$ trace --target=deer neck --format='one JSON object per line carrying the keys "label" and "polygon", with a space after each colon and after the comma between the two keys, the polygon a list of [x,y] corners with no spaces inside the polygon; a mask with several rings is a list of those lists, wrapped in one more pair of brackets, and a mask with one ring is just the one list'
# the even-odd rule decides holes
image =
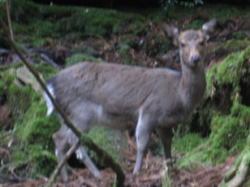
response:
{"label": "deer neck", "polygon": [[203,64],[198,64],[200,65],[193,68],[188,67],[187,65],[182,62],[182,74],[181,79],[179,85],[179,89],[178,91],[181,97],[183,104],[188,110],[195,107],[201,100],[206,86],[204,69]]}

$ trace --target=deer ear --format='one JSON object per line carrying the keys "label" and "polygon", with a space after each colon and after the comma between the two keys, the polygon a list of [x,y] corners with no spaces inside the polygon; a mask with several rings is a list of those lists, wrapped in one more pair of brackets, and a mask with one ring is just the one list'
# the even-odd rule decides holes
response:
{"label": "deer ear", "polygon": [[208,33],[208,34],[212,34],[211,33],[215,32],[215,31],[219,25],[219,23],[217,19],[211,19],[211,20],[207,22],[202,25],[202,30]]}
{"label": "deer ear", "polygon": [[178,46],[178,42],[179,30],[178,28],[173,26],[173,25],[166,24],[165,26],[164,24],[164,31],[166,32],[167,36],[168,36],[173,39],[173,44],[176,46]]}
{"label": "deer ear", "polygon": [[203,30],[202,31],[203,35],[204,33],[205,42],[208,42],[210,38],[210,34],[207,32]]}
{"label": "deer ear", "polygon": [[217,19],[212,19],[202,25],[202,30],[205,34],[206,39],[207,41],[209,40],[211,35],[212,35],[216,32],[216,28],[217,30],[219,26],[220,25]]}

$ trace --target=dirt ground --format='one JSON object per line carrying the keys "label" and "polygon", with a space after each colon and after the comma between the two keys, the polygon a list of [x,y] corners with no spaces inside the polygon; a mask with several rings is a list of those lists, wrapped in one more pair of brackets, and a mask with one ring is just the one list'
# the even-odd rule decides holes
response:
{"label": "dirt ground", "polygon": [[[172,182],[171,186],[176,187],[216,187],[221,181],[225,173],[230,167],[233,163],[235,159],[234,158],[230,158],[223,164],[212,167],[204,167],[200,165],[197,165],[197,169],[194,171],[180,170],[176,168],[172,168],[169,172],[172,177]],[[126,179],[125,186],[130,187],[161,187],[161,178],[165,172],[163,167],[164,159],[159,157],[155,157],[149,154],[148,154],[141,172],[138,176],[132,176],[132,167],[128,167],[126,171]],[[68,183],[63,183],[60,177],[58,177],[56,183],[53,185],[56,187],[78,187],[82,186],[91,187],[111,187],[115,180],[115,175],[111,169],[105,169],[101,171],[103,179],[99,181],[93,177],[87,169],[74,169],[71,174],[70,179]],[[48,180],[47,178],[43,178],[35,180],[33,179],[29,179],[22,181],[6,181],[2,180],[0,183],[0,187],[41,187],[45,185]]]}
{"label": "dirt ground", "polygon": [[[138,175],[133,175],[132,172],[134,165],[135,161],[135,157],[136,151],[133,138],[128,139],[129,145],[129,149],[123,152],[125,159],[124,163],[122,165],[126,176],[125,183],[125,187],[158,187],[162,186],[162,182],[165,175],[168,174],[171,178],[171,187],[216,187],[222,180],[224,175],[232,165],[236,159],[232,157],[227,159],[225,163],[216,166],[210,167],[206,167],[200,164],[194,164],[196,168],[195,170],[181,170],[175,167],[168,168],[165,164],[164,158],[159,156],[155,156],[149,151],[145,157],[143,167],[141,171]],[[54,185],[56,187],[78,187],[82,186],[87,187],[108,187],[112,186],[115,180],[116,176],[114,172],[109,168],[101,170],[102,180],[98,180],[92,176],[88,169],[84,168],[80,169],[72,169],[68,183],[63,183],[59,175]],[[41,177],[40,179],[27,179],[23,180],[17,179],[6,179],[0,178],[0,187],[41,187],[45,185],[48,180],[48,178]]]}

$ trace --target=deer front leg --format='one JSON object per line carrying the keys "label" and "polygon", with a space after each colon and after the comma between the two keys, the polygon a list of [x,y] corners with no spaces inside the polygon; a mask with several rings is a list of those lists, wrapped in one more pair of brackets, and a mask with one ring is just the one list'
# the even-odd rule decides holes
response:
{"label": "deer front leg", "polygon": [[136,130],[136,134],[137,152],[136,161],[135,166],[133,171],[133,175],[134,174],[140,173],[139,172],[141,168],[143,159],[146,149],[150,136],[152,128],[151,128],[152,126],[148,118],[146,117],[141,117],[140,115],[137,125]]}
{"label": "deer front leg", "polygon": [[172,128],[158,128],[157,131],[159,135],[163,145],[164,149],[164,151],[165,157],[167,161],[171,161],[172,157],[171,156],[171,147],[173,135]]}

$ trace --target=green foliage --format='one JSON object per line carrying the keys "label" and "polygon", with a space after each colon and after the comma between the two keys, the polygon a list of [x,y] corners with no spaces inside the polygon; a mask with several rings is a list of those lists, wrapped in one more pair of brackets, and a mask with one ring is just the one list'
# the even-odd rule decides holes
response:
{"label": "green foliage", "polygon": [[189,152],[199,145],[204,141],[198,134],[190,133],[192,134],[187,134],[182,137],[175,137],[173,143],[173,149],[175,153],[181,154]]}
{"label": "green foliage", "polygon": [[127,32],[139,32],[144,29],[145,25],[145,21],[143,17],[137,14],[129,13],[124,13],[114,10],[91,8],[80,7],[52,6],[41,5],[25,0],[12,0],[12,8],[16,10],[12,12],[12,17],[14,22],[13,26],[15,31],[20,34],[30,35],[34,37],[43,37],[47,38],[54,37],[65,38],[65,35],[71,33],[78,33],[78,40],[87,37],[91,36],[98,37],[108,37],[112,35],[120,32],[124,32],[124,27],[130,24],[134,25],[136,29],[128,29]]}
{"label": "green foliage", "polygon": [[142,18],[138,19],[136,19],[136,20],[128,24],[127,29],[126,27],[126,32],[127,32],[133,35],[142,36],[146,34],[148,29],[148,26]]}
{"label": "green foliage", "polygon": [[246,35],[244,32],[240,31],[237,32],[233,32],[232,35],[232,36],[234,39],[243,40],[248,37]]}
{"label": "green foliage", "polygon": [[235,179],[237,178],[241,180],[243,179],[242,183],[244,183],[240,186],[249,186],[250,182],[249,177],[247,176],[242,176],[245,174],[249,173],[250,161],[250,150],[249,152],[250,144],[250,136],[248,135],[246,143],[243,150],[237,158],[237,159],[234,163],[234,164],[226,174],[223,181],[221,182],[220,187],[228,187],[232,186],[231,183],[234,183],[231,181],[236,181]]}
{"label": "green foliage", "polygon": [[45,80],[47,80],[57,73],[58,73],[58,70],[52,67],[49,64],[41,62],[41,63],[33,65],[33,66],[38,72],[42,74]]}
{"label": "green foliage", "polygon": [[0,7],[3,5],[6,0],[0,0]]}
{"label": "green foliage", "polygon": [[[94,128],[89,132],[87,136],[89,136],[97,145],[101,147],[105,150],[119,163],[122,161],[122,157],[121,150],[122,150],[126,149],[126,145],[127,146],[125,141],[124,136],[122,136],[120,132],[117,132],[109,128],[101,127],[100,126],[95,128]],[[99,161],[97,162],[102,164],[102,160],[92,151],[88,150],[89,153],[90,151],[90,155],[94,160],[98,160]]]}
{"label": "green foliage", "polygon": [[227,115],[229,116],[215,116],[212,121],[212,132],[210,138],[210,150],[208,151],[208,155],[209,159],[210,159],[217,163],[224,161],[227,156],[232,153],[237,153],[243,149],[247,136],[249,132],[247,125],[239,118],[234,117]]}
{"label": "green foliage", "polygon": [[[14,141],[11,147],[10,166],[3,166],[6,167],[25,167],[25,170],[18,170],[18,175],[27,177],[41,175],[49,175],[56,163],[56,159],[54,155],[54,146],[51,137],[53,133],[59,128],[59,122],[55,116],[46,119],[46,107],[43,98],[28,85],[21,86],[18,82],[15,76],[15,69],[12,64],[12,69],[8,70],[0,70],[1,77],[0,81],[0,85],[7,96],[7,103],[11,108],[12,113],[13,133],[6,139],[13,139]],[[55,73],[55,70],[45,64],[40,64],[35,67],[47,76],[50,76]],[[21,64],[15,65],[17,68]]]}
{"label": "green foliage", "polygon": [[195,19],[188,25],[187,25],[186,29],[197,29],[197,30],[202,28],[202,26],[206,21],[202,19]]}
{"label": "green foliage", "polygon": [[[11,147],[10,164],[3,166],[0,171],[10,167],[20,168],[15,171],[19,176],[26,177],[36,177],[40,175],[49,176],[57,163],[54,153],[54,145],[52,139],[52,134],[59,129],[60,123],[57,116],[53,114],[52,116],[46,118],[46,107],[43,98],[28,85],[22,85],[16,84],[17,80],[15,76],[15,68],[8,70],[6,70],[11,68],[2,68],[0,83],[0,87],[7,95],[7,104],[10,105],[13,115],[13,133],[7,139],[6,144],[11,139],[15,140]],[[118,162],[122,161],[121,149],[126,148],[125,139],[120,136],[121,134],[115,132],[109,129],[97,127],[93,129],[88,135],[92,140],[104,149],[108,151]],[[35,65],[35,69],[42,73],[47,79],[57,72],[56,70],[47,64],[42,63]],[[98,163],[102,163],[102,161],[95,153],[89,150],[91,157],[98,161]]]}
{"label": "green foliage", "polygon": [[157,54],[166,54],[167,51],[173,48],[173,46],[172,42],[168,37],[162,36],[154,36],[154,39],[149,43],[147,43],[142,47],[145,48],[146,53],[150,56],[155,56]]}
{"label": "green foliage", "polygon": [[169,172],[167,171],[169,170],[165,170],[165,172],[162,178],[162,187],[171,187],[172,185],[171,177]]}
{"label": "green foliage", "polygon": [[234,53],[230,55],[222,62],[215,65],[211,68],[209,70],[206,75],[207,83],[207,93],[210,97],[214,96],[215,92],[215,90],[214,89],[221,85],[225,85],[228,84],[232,85],[233,89],[233,93],[232,95],[234,99],[238,99],[239,93],[240,88],[239,88],[241,76],[246,72],[246,68],[250,66],[248,60],[250,56],[250,47],[249,47],[244,50],[243,51]]}
{"label": "green foliage", "polygon": [[69,66],[77,63],[86,61],[89,62],[102,62],[103,60],[99,58],[95,58],[95,57],[83,54],[76,54],[72,55],[73,56],[67,58],[66,61],[66,66]]}
{"label": "green foliage", "polygon": [[[226,59],[210,68],[206,74],[207,78],[207,91],[205,103],[205,107],[200,109],[201,110],[200,115],[211,116],[211,133],[206,141],[193,149],[190,150],[186,156],[178,161],[178,165],[182,167],[192,167],[191,163],[196,162],[211,164],[223,162],[229,155],[236,155],[242,151],[249,140],[247,138],[250,132],[250,107],[245,105],[242,101],[242,88],[241,81],[247,77],[250,65],[249,63],[250,55],[250,47],[249,47],[239,52],[236,52],[228,56]],[[231,104],[229,105],[222,104],[222,106],[218,107],[218,103],[222,100]],[[221,98],[221,94],[221,93],[229,92],[226,98]],[[231,88],[230,90],[225,90],[225,85]],[[229,112],[225,112],[226,109]]]}
{"label": "green foliage", "polygon": [[130,65],[135,64],[135,63],[132,58],[131,53],[129,52],[131,48],[131,41],[127,41],[123,42],[122,44],[120,44],[119,48],[120,48],[119,50],[120,54],[123,58],[123,64],[125,64]]}

